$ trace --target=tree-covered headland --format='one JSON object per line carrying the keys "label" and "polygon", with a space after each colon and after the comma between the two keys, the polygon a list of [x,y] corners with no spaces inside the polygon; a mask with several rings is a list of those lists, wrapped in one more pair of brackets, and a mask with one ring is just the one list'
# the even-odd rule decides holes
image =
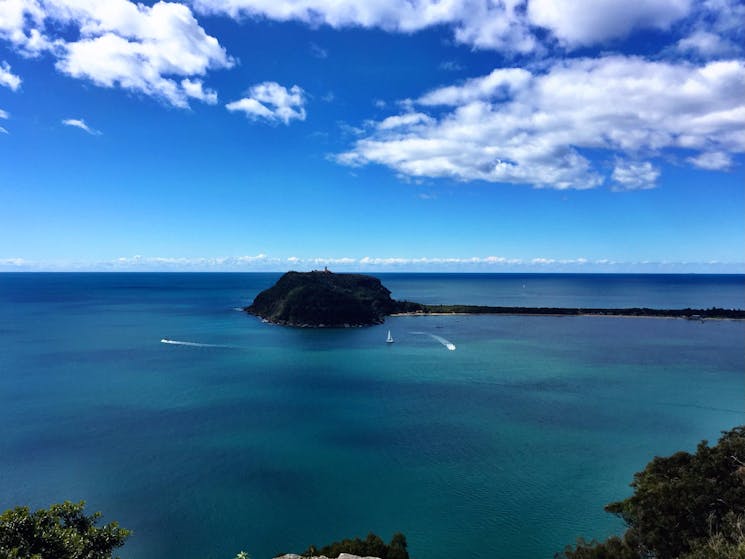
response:
{"label": "tree-covered headland", "polygon": [[471,305],[427,305],[409,301],[399,301],[391,298],[391,293],[377,277],[361,274],[340,274],[325,270],[308,272],[287,272],[271,287],[258,294],[250,305],[244,309],[268,322],[288,326],[311,327],[343,327],[372,325],[384,322],[386,316],[397,314],[425,315],[432,314],[485,314],[574,316],[583,315],[686,318],[699,320],[716,318],[745,319],[745,310],[716,308],[702,309],[598,308],[518,307]]}
{"label": "tree-covered headland", "polygon": [[607,505],[605,509],[623,519],[628,527],[623,537],[612,537],[602,542],[586,542],[580,539],[577,544],[556,555],[556,559],[745,559],[745,426],[741,426],[723,434],[716,446],[708,446],[707,441],[700,442],[695,453],[679,452],[667,457],[653,459],[644,470],[635,474],[632,484],[633,494],[627,499]]}

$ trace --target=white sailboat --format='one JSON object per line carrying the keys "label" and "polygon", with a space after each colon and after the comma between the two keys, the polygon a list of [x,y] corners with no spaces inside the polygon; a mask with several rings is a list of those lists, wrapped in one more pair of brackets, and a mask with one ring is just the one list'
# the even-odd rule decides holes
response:
{"label": "white sailboat", "polygon": [[389,329],[386,341],[388,344],[394,343],[394,340],[391,334],[391,332]]}

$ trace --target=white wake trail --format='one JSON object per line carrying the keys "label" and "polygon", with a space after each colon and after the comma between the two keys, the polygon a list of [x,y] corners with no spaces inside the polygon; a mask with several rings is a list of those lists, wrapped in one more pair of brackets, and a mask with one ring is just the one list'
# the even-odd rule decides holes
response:
{"label": "white wake trail", "polygon": [[430,334],[431,337],[439,342],[447,348],[448,350],[453,351],[457,348],[456,347],[453,343],[442,337],[434,334]]}
{"label": "white wake trail", "polygon": [[182,341],[166,339],[161,339],[160,342],[166,344],[186,346],[193,347],[218,348],[222,348],[235,349],[234,346],[215,344],[209,344],[193,342],[186,341]]}
{"label": "white wake trail", "polygon": [[417,331],[418,332],[411,332],[414,334],[428,335],[429,336],[440,343],[450,351],[455,351],[457,347],[453,343],[446,339],[440,336],[433,334],[425,332],[421,332]]}

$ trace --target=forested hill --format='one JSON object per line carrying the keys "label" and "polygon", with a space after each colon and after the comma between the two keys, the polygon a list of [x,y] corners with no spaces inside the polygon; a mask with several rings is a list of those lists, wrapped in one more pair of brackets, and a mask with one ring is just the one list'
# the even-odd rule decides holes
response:
{"label": "forested hill", "polygon": [[270,288],[259,293],[246,311],[272,323],[300,327],[345,327],[381,324],[387,315],[398,314],[426,315],[431,314],[486,314],[571,316],[582,315],[685,318],[699,320],[714,318],[745,319],[745,310],[716,308],[702,309],[605,308],[515,307],[472,305],[428,305],[405,301],[396,301],[391,298],[391,293],[376,277],[360,274],[338,274],[326,270],[307,272],[287,272]]}
{"label": "forested hill", "polygon": [[389,290],[375,277],[359,274],[339,274],[326,271],[298,272],[291,271],[284,274],[274,286],[260,293],[246,311],[273,323],[293,326],[334,327],[371,325],[383,322],[385,316],[399,310],[398,304],[391,298]]}

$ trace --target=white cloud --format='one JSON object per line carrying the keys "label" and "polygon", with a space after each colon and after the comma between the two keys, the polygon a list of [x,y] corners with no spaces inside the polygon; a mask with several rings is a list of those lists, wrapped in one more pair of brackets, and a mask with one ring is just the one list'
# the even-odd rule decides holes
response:
{"label": "white cloud", "polygon": [[315,26],[323,24],[336,28],[354,27],[381,28],[388,31],[409,33],[437,25],[448,25],[452,27],[457,41],[481,48],[503,48],[520,52],[529,52],[536,48],[535,42],[518,10],[516,1],[494,2],[487,0],[415,0],[404,2],[397,0],[382,0],[370,1],[346,0],[192,0],[196,9],[205,13],[222,13],[238,19],[244,17],[263,17],[281,21],[296,20]]}
{"label": "white cloud", "polygon": [[[379,27],[391,31],[413,32],[434,25],[455,21],[461,16],[466,5],[465,0],[449,0],[444,2],[436,0],[415,0],[408,2],[393,0],[360,1],[356,0],[191,0],[196,9],[204,13],[222,13],[235,18],[259,16],[281,21],[297,20],[314,25],[324,24],[336,28],[355,26],[362,27]],[[475,2],[476,6],[486,2]]]}
{"label": "white cloud", "polygon": [[[346,165],[383,164],[408,177],[446,177],[463,181],[477,180],[517,183],[560,189],[596,187],[606,180],[586,157],[590,150],[623,159],[637,159],[641,152],[653,157],[665,150],[680,148],[700,152],[742,153],[745,149],[745,61],[719,61],[700,66],[683,63],[652,62],[636,57],[610,56],[597,59],[573,59],[555,62],[544,71],[531,73],[522,69],[498,69],[488,75],[425,93],[407,105],[432,109],[427,112],[408,112],[368,125],[365,136],[357,140],[351,150],[336,156],[339,162]],[[633,184],[630,164],[621,164],[613,179],[620,184]],[[637,184],[652,184],[655,167],[636,167]]]}
{"label": "white cloud", "polygon": [[369,273],[395,271],[545,272],[550,271],[579,272],[682,272],[744,273],[745,262],[662,262],[648,261],[640,262],[618,261],[609,258],[591,259],[580,257],[573,258],[533,257],[519,258],[499,256],[437,257],[366,256],[362,257],[274,257],[263,254],[244,256],[216,257],[149,257],[140,255],[96,262],[72,261],[47,262],[28,260],[20,257],[0,258],[0,270],[9,271],[231,271],[264,271],[281,272],[289,270],[305,271],[327,267],[336,272],[361,271]]}
{"label": "white cloud", "polygon": [[[0,8],[0,37],[10,41],[22,54],[33,55],[46,50],[57,58],[56,68],[63,73],[76,78],[86,79],[102,87],[119,87],[157,98],[177,107],[187,107],[189,99],[198,99],[209,103],[217,101],[214,92],[202,88],[201,81],[193,78],[204,76],[208,70],[231,67],[234,62],[215,38],[207,34],[194,17],[189,7],[178,3],[160,1],[150,6],[122,0],[6,0]],[[69,28],[77,30],[79,37],[70,40]]]}
{"label": "white cloud", "polygon": [[181,86],[185,94],[189,97],[206,103],[214,106],[217,103],[218,99],[217,93],[211,89],[205,89],[202,80],[197,80],[183,79],[181,82]]}
{"label": "white cloud", "polygon": [[528,18],[533,24],[550,30],[559,41],[569,46],[591,45],[626,36],[634,29],[654,28],[667,30],[672,24],[688,15],[692,7],[692,0],[529,0],[527,7]]}
{"label": "white cloud", "polygon": [[664,54],[670,57],[674,55],[704,59],[727,58],[741,57],[745,51],[745,28],[742,24],[745,19],[745,4],[740,0],[703,0],[695,3],[696,9],[681,27],[685,31],[686,35],[678,40],[671,48],[665,49]]}
{"label": "white cloud", "polygon": [[[17,47],[25,50],[27,54],[33,54],[41,39],[38,27],[42,26],[45,14],[38,0],[4,0],[0,5],[0,37]],[[31,44],[31,48],[26,47]]]}
{"label": "white cloud", "polygon": [[700,28],[706,28],[714,32],[721,34],[728,34],[734,32],[741,38],[743,34],[743,21],[745,21],[745,4],[740,0],[702,0],[696,4],[701,9],[697,14],[697,23]]}
{"label": "white cloud", "polygon": [[20,77],[12,73],[10,65],[4,61],[0,65],[0,86],[4,86],[9,88],[14,91],[15,91],[19,88],[22,81]]}
{"label": "white cloud", "polygon": [[[479,49],[492,49],[523,54],[536,52],[540,52],[544,49],[536,38],[524,16],[521,7],[522,2],[518,0],[506,0],[502,2],[495,2],[488,0],[482,0],[474,2],[461,1],[450,4],[456,8],[449,13],[452,19],[448,22],[454,27],[454,35],[457,42],[472,46]],[[432,4],[437,4],[436,0],[431,0]]]}
{"label": "white cloud", "polygon": [[281,260],[277,258],[273,258],[261,253],[256,255],[249,255],[221,257],[152,257],[137,255],[130,257],[121,257],[114,260],[96,263],[95,267],[100,269],[121,270],[213,270],[248,269],[257,268],[264,269],[268,266],[275,266],[280,264]]}
{"label": "white cloud", "polygon": [[434,119],[427,115],[422,113],[407,113],[405,114],[388,117],[379,123],[377,125],[380,130],[389,130],[402,127],[408,127],[420,124],[430,124],[434,122]]}
{"label": "white cloud", "polygon": [[517,53],[541,52],[545,47],[542,43],[547,32],[549,43],[553,40],[570,49],[625,37],[637,29],[668,29],[675,24],[695,18],[704,12],[706,21],[712,22],[741,21],[738,0],[708,0],[701,2],[689,0],[406,0],[226,0],[190,0],[196,11],[208,14],[223,14],[237,19],[258,17],[281,21],[299,21],[312,26],[327,25],[336,29],[349,27],[378,28],[391,32],[409,33],[440,25],[448,26],[457,42],[481,49],[495,49]]}
{"label": "white cloud", "polygon": [[456,106],[482,99],[488,99],[506,98],[525,87],[533,77],[529,71],[521,68],[494,69],[488,76],[470,79],[461,85],[444,87],[431,91],[420,98],[418,102],[423,105],[445,105]]}
{"label": "white cloud", "polygon": [[726,170],[731,167],[732,161],[730,155],[723,152],[704,152],[697,156],[688,158],[687,161],[699,168],[709,170]]}
{"label": "white cloud", "polygon": [[[679,22],[696,30],[680,48],[710,49],[740,43],[722,38],[719,47],[702,33],[742,36],[740,23],[745,15],[745,8],[739,0],[636,0],[407,0],[185,0],[181,3],[160,1],[151,6],[123,0],[4,0],[0,4],[0,36],[24,54],[32,56],[48,50],[60,58],[60,70],[108,87],[115,84],[161,98],[177,106],[186,106],[189,96],[172,77],[204,76],[207,70],[230,67],[233,62],[214,37],[208,36],[194,18],[188,4],[200,13],[225,15],[238,19],[249,17],[286,21],[299,21],[312,26],[380,28],[390,32],[410,33],[437,26],[449,26],[456,41],[477,48],[525,54],[545,52],[547,44],[558,43],[569,49],[601,43],[626,36],[637,29],[668,29]],[[67,25],[80,31],[79,40],[72,42],[60,32]],[[312,55],[325,58],[329,52],[312,42],[310,46]],[[97,64],[92,56],[99,46],[107,64]],[[119,37],[121,41],[111,40],[109,34]],[[87,71],[87,63],[93,63],[93,70]],[[107,72],[107,66],[119,70]],[[138,72],[135,61],[142,63]]]}
{"label": "white cloud", "polygon": [[101,132],[97,130],[92,128],[82,119],[66,119],[62,120],[62,124],[67,126],[74,127],[78,128],[92,135],[101,135]]}
{"label": "white cloud", "polygon": [[25,259],[21,258],[0,258],[0,269],[13,269],[22,268],[28,266],[33,265],[33,263]]}
{"label": "white cloud", "polygon": [[7,111],[0,109],[0,119],[8,119],[9,117],[9,113],[8,115]]}
{"label": "white cloud", "polygon": [[705,58],[712,58],[724,55],[729,55],[735,53],[737,49],[733,43],[722,36],[705,30],[698,30],[685,37],[677,42],[677,48],[685,53],[692,52],[697,54]]}
{"label": "white cloud", "polygon": [[650,189],[655,187],[660,171],[649,162],[638,162],[622,160],[617,160],[612,175],[613,182],[615,180],[617,190],[631,190]]}
{"label": "white cloud", "polygon": [[305,98],[303,89],[294,84],[289,90],[275,82],[264,82],[253,86],[247,92],[248,96],[236,101],[227,104],[226,108],[230,111],[239,111],[245,113],[247,117],[255,119],[260,118],[272,122],[282,122],[287,125],[292,120],[305,120],[306,114],[304,106]]}

